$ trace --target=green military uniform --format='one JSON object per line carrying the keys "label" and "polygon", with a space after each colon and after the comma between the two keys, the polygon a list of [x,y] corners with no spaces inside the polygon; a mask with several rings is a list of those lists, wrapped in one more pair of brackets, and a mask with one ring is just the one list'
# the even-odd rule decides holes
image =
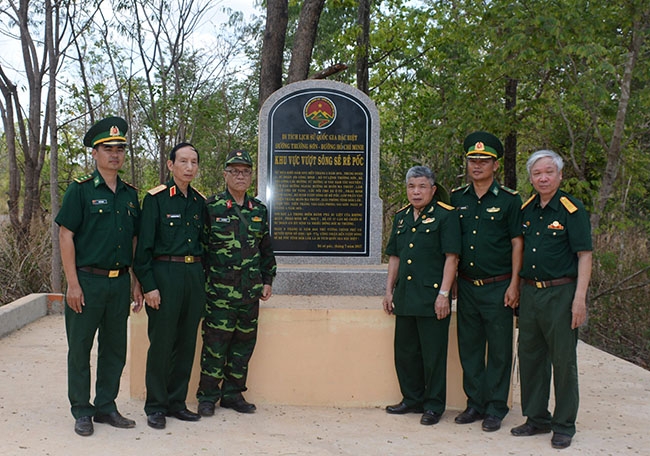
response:
{"label": "green military uniform", "polygon": [[[85,305],[82,313],[76,313],[66,306],[65,311],[66,330],[69,348],[68,357],[68,393],[74,418],[98,414],[103,415],[116,411],[115,399],[119,390],[119,383],[126,357],[127,335],[127,320],[130,310],[130,279],[128,268],[132,263],[133,237],[137,235],[140,210],[136,190],[118,177],[115,194],[106,184],[99,172],[95,171],[92,175],[73,181],[66,191],[60,211],[55,220],[58,225],[65,227],[74,233],[75,256],[79,282],[84,294]],[[96,331],[99,330],[98,341],[97,375],[94,406],[90,402],[90,353]]]}
{"label": "green military uniform", "polygon": [[[551,429],[559,434],[574,435],[579,399],[576,348],[578,337],[578,329],[571,329],[573,297],[575,293],[578,268],[577,252],[593,250],[589,217],[582,203],[559,189],[546,206],[542,208],[538,194],[532,197],[524,204],[522,211],[524,243],[523,265],[520,275],[524,281],[520,301],[518,357],[520,363],[522,411],[528,423],[539,429]],[[548,409],[552,365],[555,394],[555,409],[552,417]]]}
{"label": "green military uniform", "polygon": [[512,239],[521,235],[521,221],[520,217],[521,199],[517,193],[493,181],[488,191],[479,199],[472,184],[452,190],[452,203],[459,215],[462,233],[462,248],[458,271],[458,306],[457,310],[459,355],[463,369],[463,387],[467,398],[467,405],[482,414],[492,415],[502,419],[509,409],[507,404],[512,366],[513,315],[511,307],[504,307],[504,295],[511,281],[512,265]]}
{"label": "green military uniform", "polygon": [[199,402],[215,402],[222,398],[233,397],[246,390],[248,364],[253,352],[256,340],[260,298],[265,284],[271,285],[276,272],[276,264],[269,233],[267,207],[258,200],[245,195],[243,206],[239,206],[229,192],[224,192],[208,199],[204,227],[206,286],[207,296],[204,319],[202,324],[203,348],[201,358],[201,374],[197,397]]}
{"label": "green military uniform", "polygon": [[189,185],[186,197],[172,180],[149,191],[143,201],[140,231],[134,264],[134,270],[145,293],[158,289],[161,297],[160,308],[155,310],[147,305],[149,346],[147,360],[145,413],[150,415],[156,412],[174,413],[186,408],[185,402],[195,351],[197,329],[205,302],[205,279],[201,260],[203,249],[201,244],[202,226],[205,215],[205,198]]}
{"label": "green military uniform", "polygon": [[439,292],[447,253],[459,254],[460,250],[459,225],[452,207],[434,200],[421,210],[420,216],[414,221],[412,205],[408,205],[395,215],[390,238],[385,251],[386,255],[399,257],[399,266],[393,295],[394,311],[396,318],[394,346],[396,370],[404,403],[409,406],[422,405],[424,409],[443,414],[446,402],[446,374],[449,316],[439,321],[435,313],[435,302]]}

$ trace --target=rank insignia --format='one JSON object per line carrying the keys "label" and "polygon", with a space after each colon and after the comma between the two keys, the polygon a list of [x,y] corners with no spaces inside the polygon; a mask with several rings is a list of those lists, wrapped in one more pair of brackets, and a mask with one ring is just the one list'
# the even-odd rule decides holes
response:
{"label": "rank insignia", "polygon": [[500,208],[496,207],[490,207],[492,208],[488,208],[485,210],[489,213],[493,213],[500,212]]}
{"label": "rank insignia", "polygon": [[262,220],[262,218],[258,216],[255,216],[250,219],[254,222],[261,222]]}
{"label": "rank insignia", "polygon": [[427,224],[431,223],[435,221],[435,218],[432,217],[422,221],[423,224]]}
{"label": "rank insignia", "polygon": [[220,223],[228,223],[230,222],[230,218],[228,217],[216,217],[215,220],[215,222]]}
{"label": "rank insignia", "polygon": [[94,199],[96,200],[92,200],[92,205],[96,206],[97,205],[104,205],[108,204],[108,201],[105,199]]}
{"label": "rank insignia", "polygon": [[557,221],[555,221],[550,224],[549,224],[547,228],[549,229],[556,230],[564,230],[564,226]]}

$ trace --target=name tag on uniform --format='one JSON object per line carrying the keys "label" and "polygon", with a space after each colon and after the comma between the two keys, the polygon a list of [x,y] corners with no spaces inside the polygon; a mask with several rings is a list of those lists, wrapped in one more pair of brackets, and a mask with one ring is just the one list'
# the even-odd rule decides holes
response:
{"label": "name tag on uniform", "polygon": [[181,218],[181,214],[166,214],[166,218],[171,219],[179,219]]}
{"label": "name tag on uniform", "polygon": [[220,223],[230,223],[230,218],[228,217],[216,217],[215,220],[215,222]]}
{"label": "name tag on uniform", "polygon": [[108,204],[108,201],[105,199],[98,199],[96,200],[92,200],[92,205],[104,205]]}

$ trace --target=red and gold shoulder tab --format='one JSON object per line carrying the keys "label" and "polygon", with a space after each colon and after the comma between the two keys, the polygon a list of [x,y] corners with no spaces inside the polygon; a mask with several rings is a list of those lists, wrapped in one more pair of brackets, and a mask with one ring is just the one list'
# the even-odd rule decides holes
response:
{"label": "red and gold shoulder tab", "polygon": [[561,203],[570,214],[572,214],[578,210],[578,208],[565,196],[560,197],[560,199]]}
{"label": "red and gold shoulder tab", "polygon": [[162,184],[160,185],[155,187],[149,190],[148,191],[147,193],[151,195],[155,195],[161,192],[167,188],[167,186],[166,184]]}
{"label": "red and gold shoulder tab", "polygon": [[522,210],[534,200],[537,195],[535,194],[533,194],[529,199],[522,204],[521,208]]}
{"label": "red and gold shoulder tab", "polygon": [[436,204],[449,211],[451,211],[455,209],[454,207],[441,201],[437,201]]}
{"label": "red and gold shoulder tab", "polygon": [[515,190],[508,187],[504,185],[500,185],[500,188],[506,192],[513,195],[517,195],[518,193],[519,192]]}
{"label": "red and gold shoulder tab", "polygon": [[83,183],[88,181],[92,179],[93,178],[92,174],[87,174],[87,175],[75,178],[74,179],[75,182],[78,183]]}

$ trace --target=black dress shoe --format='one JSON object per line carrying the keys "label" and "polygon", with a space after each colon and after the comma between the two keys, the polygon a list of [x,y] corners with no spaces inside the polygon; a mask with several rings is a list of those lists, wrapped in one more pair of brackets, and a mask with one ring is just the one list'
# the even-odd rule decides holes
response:
{"label": "black dress shoe", "polygon": [[211,402],[200,402],[198,406],[198,414],[202,416],[203,417],[209,417],[214,415],[215,411],[215,404]]}
{"label": "black dress shoe", "polygon": [[487,415],[482,423],[482,430],[486,432],[492,432],[496,431],[500,429],[502,420],[494,415]]}
{"label": "black dress shoe", "polygon": [[220,404],[221,408],[229,408],[234,410],[240,413],[254,413],[256,409],[255,405],[246,401],[242,395],[226,398],[222,398]]}
{"label": "black dress shoe", "polygon": [[151,427],[155,429],[164,429],[166,426],[166,420],[164,412],[155,412],[147,416],[147,424]]}
{"label": "black dress shoe", "polygon": [[97,423],[104,423],[109,424],[114,427],[121,428],[131,428],[135,427],[135,421],[128,419],[124,417],[117,411],[113,411],[112,413],[106,414],[95,415],[94,420]]}
{"label": "black dress shoe", "polygon": [[386,412],[390,414],[396,414],[417,413],[422,413],[423,411],[422,406],[414,405],[408,405],[403,402],[394,405],[390,405],[386,407]]}
{"label": "black dress shoe", "polygon": [[74,429],[77,434],[81,436],[89,436],[93,434],[94,430],[92,421],[90,416],[83,416],[75,420],[75,424]]}
{"label": "black dress shoe", "polygon": [[169,416],[176,418],[183,421],[197,421],[201,418],[200,414],[192,412],[186,408],[175,412],[168,413],[168,417]]}
{"label": "black dress shoe", "polygon": [[538,434],[548,433],[552,431],[547,429],[538,428],[529,423],[525,423],[521,425],[511,429],[511,434],[515,436],[530,436]]}
{"label": "black dress shoe", "polygon": [[554,432],[551,441],[552,447],[558,449],[563,449],[569,447],[572,441],[572,437],[566,434]]}
{"label": "black dress shoe", "polygon": [[425,425],[432,425],[436,424],[440,421],[441,415],[441,414],[435,412],[430,410],[425,410],[420,420],[420,424]]}
{"label": "black dress shoe", "polygon": [[475,408],[471,407],[467,407],[464,411],[457,416],[454,421],[458,424],[468,424],[484,418],[484,415],[478,412]]}

